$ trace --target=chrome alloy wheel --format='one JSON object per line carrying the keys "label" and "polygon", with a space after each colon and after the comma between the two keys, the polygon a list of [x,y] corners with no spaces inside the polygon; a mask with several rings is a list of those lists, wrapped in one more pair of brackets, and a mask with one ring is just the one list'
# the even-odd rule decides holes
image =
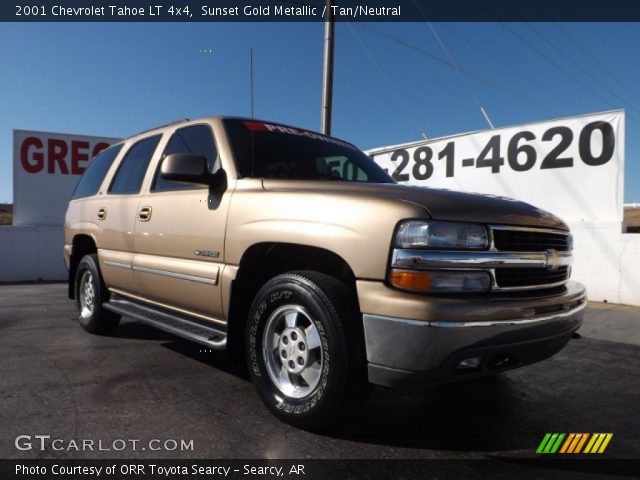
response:
{"label": "chrome alloy wheel", "polygon": [[314,391],[320,381],[323,362],[323,356],[320,336],[316,325],[307,310],[298,305],[285,305],[276,309],[267,320],[263,335],[263,356],[269,376],[274,385],[284,394],[292,398],[302,398]]}
{"label": "chrome alloy wheel", "polygon": [[92,316],[95,309],[96,294],[93,275],[91,271],[88,270],[83,273],[81,278],[78,292],[79,294],[79,304],[80,316],[83,320],[87,320]]}

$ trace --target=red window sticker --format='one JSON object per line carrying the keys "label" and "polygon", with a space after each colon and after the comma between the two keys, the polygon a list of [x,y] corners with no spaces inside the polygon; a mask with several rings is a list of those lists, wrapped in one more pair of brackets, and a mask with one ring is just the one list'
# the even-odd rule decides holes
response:
{"label": "red window sticker", "polygon": [[301,129],[280,125],[254,121],[243,121],[244,125],[251,131],[269,132],[276,133],[282,133],[307,137],[312,139],[316,139],[344,146],[350,148],[355,149],[357,148],[347,142],[342,141],[332,137],[326,136],[322,134]]}

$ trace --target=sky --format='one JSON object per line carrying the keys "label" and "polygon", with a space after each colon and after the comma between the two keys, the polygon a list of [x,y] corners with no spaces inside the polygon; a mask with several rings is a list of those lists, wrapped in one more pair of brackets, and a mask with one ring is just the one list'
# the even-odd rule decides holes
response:
{"label": "sky", "polygon": [[[123,137],[178,119],[214,115],[250,116],[250,48],[254,56],[254,116],[314,130],[320,129],[323,40],[322,23],[85,23],[1,24],[0,35],[0,202],[12,202],[12,130],[19,129]],[[336,24],[333,123],[332,134],[364,149],[418,140],[424,132],[431,138],[488,128],[478,105],[482,105],[496,127],[622,108],[627,111],[626,134],[625,202],[640,202],[640,62],[635,51],[640,42],[639,23],[507,23],[433,23],[396,23]],[[473,74],[462,79],[457,71],[432,57],[447,58],[442,45],[460,68]]]}

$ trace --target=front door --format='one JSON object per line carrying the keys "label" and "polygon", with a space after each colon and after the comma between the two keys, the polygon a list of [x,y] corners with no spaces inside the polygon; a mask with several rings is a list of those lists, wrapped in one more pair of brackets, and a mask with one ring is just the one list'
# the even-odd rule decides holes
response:
{"label": "front door", "polygon": [[159,174],[164,156],[174,153],[189,153],[206,157],[210,171],[214,172],[221,167],[212,131],[208,124],[196,124],[177,129],[172,135],[163,153],[152,169],[148,192],[140,198],[135,231],[135,251],[133,273],[144,298],[171,309],[191,314],[219,323],[224,323],[220,283],[224,257],[224,240],[227,211],[230,193],[223,189],[210,188],[206,186],[168,181]]}

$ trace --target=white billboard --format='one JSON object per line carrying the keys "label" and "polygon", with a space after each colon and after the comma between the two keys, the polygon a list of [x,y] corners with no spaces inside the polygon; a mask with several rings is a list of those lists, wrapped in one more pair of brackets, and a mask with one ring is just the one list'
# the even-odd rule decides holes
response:
{"label": "white billboard", "polygon": [[524,201],[551,212],[569,223],[588,221],[599,222],[623,222],[624,158],[624,142],[625,122],[624,111],[620,110],[482,131],[400,145],[372,149],[366,152],[399,182],[415,185],[504,196]]}
{"label": "white billboard", "polygon": [[99,152],[120,140],[115,138],[18,130],[14,130],[13,141],[13,192],[14,198],[13,225],[63,225],[67,205],[76,184],[89,162]]}

